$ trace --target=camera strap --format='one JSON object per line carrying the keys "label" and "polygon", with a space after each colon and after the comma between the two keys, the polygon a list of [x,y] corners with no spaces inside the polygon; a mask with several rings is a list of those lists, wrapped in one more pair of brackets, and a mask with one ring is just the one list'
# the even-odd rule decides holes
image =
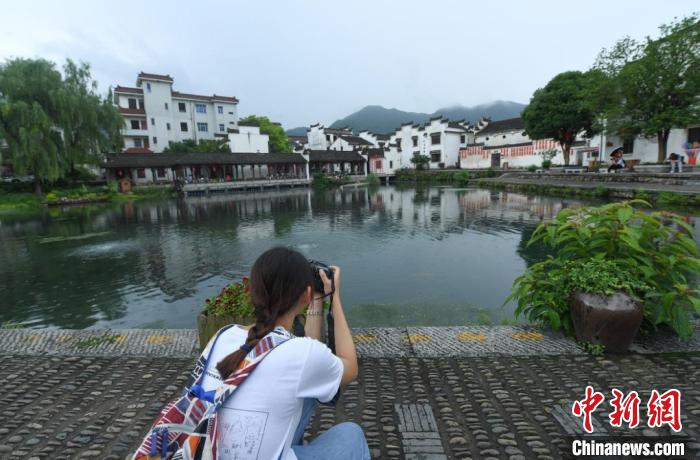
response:
{"label": "camera strap", "polygon": [[[335,337],[334,323],[334,319],[332,311],[333,305],[333,297],[335,292],[334,275],[331,279],[331,285],[332,289],[329,297],[330,301],[330,306],[328,312],[326,316],[327,328],[327,345],[331,351],[335,356],[336,352]],[[331,400],[325,404],[330,405],[335,405],[339,399],[340,393],[340,388]]]}

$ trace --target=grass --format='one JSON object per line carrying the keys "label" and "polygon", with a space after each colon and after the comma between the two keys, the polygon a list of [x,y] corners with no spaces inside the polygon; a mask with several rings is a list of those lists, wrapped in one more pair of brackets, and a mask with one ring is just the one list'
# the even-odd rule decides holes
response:
{"label": "grass", "polygon": [[104,344],[111,344],[117,342],[121,337],[120,335],[116,334],[105,333],[105,334],[98,336],[89,337],[84,339],[80,339],[74,342],[74,346],[81,349],[94,348]]}
{"label": "grass", "polygon": [[119,193],[115,182],[100,186],[84,186],[78,187],[52,188],[43,196],[18,189],[6,188],[0,188],[0,211],[12,211],[35,210],[44,205],[52,205],[69,204],[73,202],[89,202],[93,203],[108,202],[119,202],[143,200],[172,198],[176,196],[176,192],[172,187],[154,186],[147,186],[135,187],[131,193]]}

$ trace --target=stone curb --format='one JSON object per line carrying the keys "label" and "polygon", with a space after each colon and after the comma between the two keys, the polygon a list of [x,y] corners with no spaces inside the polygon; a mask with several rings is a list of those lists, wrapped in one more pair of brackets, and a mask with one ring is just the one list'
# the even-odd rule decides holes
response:
{"label": "stone curb", "polygon": [[[418,357],[423,358],[454,357],[513,356],[570,355],[585,354],[570,338],[541,328],[526,326],[462,326],[452,327],[359,328],[352,331],[360,357],[377,358]],[[103,356],[195,357],[199,354],[197,331],[192,329],[67,330],[12,329],[0,331],[0,355]],[[637,341],[630,351],[642,354],[700,351],[700,333],[697,329],[691,340],[682,340],[668,332],[659,332],[653,338]]]}

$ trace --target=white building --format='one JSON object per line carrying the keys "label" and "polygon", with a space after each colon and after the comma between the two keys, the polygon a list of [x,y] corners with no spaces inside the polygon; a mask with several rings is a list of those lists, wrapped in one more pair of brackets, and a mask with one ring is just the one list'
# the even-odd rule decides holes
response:
{"label": "white building", "polygon": [[471,131],[469,125],[463,121],[453,122],[441,117],[429,119],[429,122],[423,125],[404,123],[389,137],[389,149],[396,149],[399,158],[400,168],[411,168],[415,166],[410,162],[414,156],[425,155],[430,157],[430,168],[452,168],[459,167],[459,151],[471,141]]}
{"label": "white building", "polygon": [[261,134],[259,126],[246,123],[239,122],[237,128],[229,128],[228,133],[229,145],[233,153],[269,153],[269,134]]}
{"label": "white building", "polygon": [[[598,135],[591,139],[591,146],[599,149],[604,136],[605,144],[603,160],[608,160],[612,151],[619,147],[623,147],[625,161],[636,160],[642,163],[658,163],[658,143],[656,137],[650,138],[640,136],[627,140],[611,135],[602,136]],[[683,157],[686,164],[696,164],[698,155],[700,151],[700,124],[694,124],[684,128],[671,129],[667,143],[667,155],[675,153]]]}
{"label": "white building", "polygon": [[355,136],[350,128],[327,128],[317,123],[317,124],[310,126],[307,130],[307,144],[304,148],[310,150],[331,150],[331,145],[342,136]]}
{"label": "white building", "polygon": [[117,86],[114,90],[114,100],[125,120],[123,132],[125,152],[160,152],[172,142],[180,142],[184,140],[214,139],[218,136],[225,138],[230,128],[236,129],[238,125],[237,105],[239,99],[229,96],[188,94],[173,90],[173,78],[168,75],[160,75],[141,72],[137,78],[135,87]]}

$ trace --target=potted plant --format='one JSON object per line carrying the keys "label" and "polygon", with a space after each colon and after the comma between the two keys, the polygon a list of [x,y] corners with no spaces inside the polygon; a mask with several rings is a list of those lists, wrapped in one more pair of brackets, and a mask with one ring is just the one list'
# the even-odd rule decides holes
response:
{"label": "potted plant", "polygon": [[[687,338],[693,335],[692,315],[700,315],[700,294],[694,281],[700,273],[700,262],[697,245],[692,237],[692,227],[680,216],[666,211],[646,212],[634,207],[648,204],[640,199],[594,207],[567,208],[559,212],[554,221],[541,224],[534,232],[528,244],[541,243],[554,252],[548,259],[531,265],[524,274],[515,280],[511,294],[506,300],[517,299],[516,315],[524,315],[530,320],[581,338],[585,342],[604,343],[610,352],[626,349],[623,336],[636,334],[637,308],[641,309],[643,325],[652,330],[661,325],[671,327],[680,337]],[[622,315],[619,319],[626,330],[610,325],[607,339],[601,335],[604,319],[599,314]]]}
{"label": "potted plant", "polygon": [[204,309],[197,319],[198,332],[200,347],[203,349],[211,338],[215,335],[218,330],[229,324],[240,324],[245,325],[255,322],[254,309],[250,295],[250,287],[248,277],[243,277],[242,281],[233,283],[223,288],[219,294],[213,297],[206,299]]}

